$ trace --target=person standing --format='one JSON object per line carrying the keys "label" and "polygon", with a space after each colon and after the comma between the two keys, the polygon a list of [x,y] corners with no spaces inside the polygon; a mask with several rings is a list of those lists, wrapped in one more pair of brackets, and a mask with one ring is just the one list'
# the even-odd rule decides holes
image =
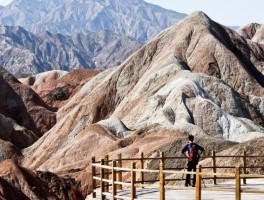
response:
{"label": "person standing", "polygon": [[[192,135],[190,135],[188,136],[189,142],[182,150],[182,154],[187,158],[188,158],[187,171],[189,172],[194,171],[195,173],[196,169],[196,165],[197,165],[199,161],[200,155],[201,154],[204,152],[204,148],[197,144],[193,142],[194,140],[194,136]],[[186,175],[185,186],[188,187],[188,185],[192,185],[190,183],[190,174],[188,174]],[[196,181],[196,175],[194,175],[193,178],[192,187],[195,187]],[[188,154],[185,153],[188,152]]]}

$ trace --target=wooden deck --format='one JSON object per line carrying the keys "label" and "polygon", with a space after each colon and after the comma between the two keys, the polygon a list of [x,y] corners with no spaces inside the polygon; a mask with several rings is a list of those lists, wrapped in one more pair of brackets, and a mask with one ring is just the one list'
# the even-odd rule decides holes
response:
{"label": "wooden deck", "polygon": [[[235,182],[228,182],[223,184],[213,185],[203,185],[202,196],[202,200],[235,200],[235,192],[212,191],[207,191],[206,189],[214,188],[225,189],[235,189]],[[196,196],[194,188],[187,188],[191,190],[184,190],[166,189],[165,196],[166,200],[195,200]],[[159,200],[160,196],[159,189],[155,188],[147,188],[141,189],[137,188],[136,193],[137,195],[135,199],[138,200],[142,199],[143,200]],[[250,179],[246,185],[241,184],[241,189],[249,191],[264,191],[264,179]],[[242,200],[264,200],[264,194],[256,194],[244,193],[240,196]],[[130,196],[130,189],[126,190],[118,191],[117,194],[119,196],[126,196],[126,197]],[[101,199],[100,194],[100,190],[98,190],[96,199]],[[90,194],[85,200],[91,200],[93,199]],[[113,199],[110,197],[106,197],[106,200]]]}

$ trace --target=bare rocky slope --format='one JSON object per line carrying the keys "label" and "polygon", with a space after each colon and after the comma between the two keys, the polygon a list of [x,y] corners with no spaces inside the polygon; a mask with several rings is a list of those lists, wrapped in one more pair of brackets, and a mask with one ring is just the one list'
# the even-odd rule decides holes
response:
{"label": "bare rocky slope", "polygon": [[[118,67],[106,70],[98,74],[85,84],[67,101],[60,107],[57,113],[57,123],[43,136],[31,146],[23,150],[22,166],[34,170],[51,171],[60,175],[70,175],[81,184],[82,193],[86,195],[90,189],[90,166],[91,156],[101,157],[108,153],[111,157],[121,152],[126,157],[138,156],[140,152],[144,152],[146,156],[154,156],[162,150],[179,149],[183,144],[187,134],[194,134],[199,141],[206,147],[206,151],[215,150],[230,154],[242,154],[244,148],[249,149],[252,154],[258,154],[259,145],[263,139],[264,133],[264,101],[263,97],[264,87],[264,62],[263,45],[241,35],[236,32],[213,21],[202,12],[195,12],[162,33],[139,50]],[[250,145],[258,144],[255,148],[250,149]]]}
{"label": "bare rocky slope", "polygon": [[2,26],[0,29],[0,65],[13,74],[36,74],[42,72],[53,70],[61,70],[68,71],[79,68],[94,69],[101,69],[113,67],[118,65],[134,52],[140,48],[143,44],[125,36],[121,36],[108,31],[103,31],[95,33],[88,33],[87,35],[79,34],[71,36],[65,36],[58,34],[52,34],[46,31],[36,34],[30,33],[21,27],[7,26]]}
{"label": "bare rocky slope", "polygon": [[20,200],[39,199],[45,199],[68,200],[79,200],[83,199],[83,198],[77,187],[78,187],[75,181],[69,178],[60,178],[54,174],[46,172],[38,172],[34,173],[24,168],[20,167],[17,163],[12,160],[6,160],[0,163],[0,195],[1,199],[15,200],[20,199]]}
{"label": "bare rocky slope", "polygon": [[[19,81],[4,69],[0,68],[0,75],[0,143],[0,198],[13,200],[20,199],[58,199],[73,200],[84,199],[83,195],[80,191],[79,184],[73,179],[68,176],[58,176],[46,170],[46,172],[26,169],[20,166],[23,158],[22,149],[31,145],[52,127],[56,122],[56,106],[65,104],[75,93],[79,91],[83,84],[89,82],[91,78],[100,73],[100,71],[80,69],[71,72],[61,71],[51,71]],[[70,90],[64,90],[66,86]],[[43,95],[43,99],[39,96]],[[49,144],[54,146],[54,143]]]}
{"label": "bare rocky slope", "polygon": [[264,36],[263,38],[264,30],[264,25],[255,23],[251,23],[246,26],[239,29],[238,32],[239,34],[245,38],[262,45],[264,44]]}
{"label": "bare rocky slope", "polygon": [[82,86],[91,80],[91,79],[102,71],[94,70],[81,69],[77,69],[69,72],[58,70],[54,70],[46,72],[41,73],[34,76],[30,76],[26,78],[19,79],[22,83],[26,85],[31,87],[35,92],[39,94],[42,99],[49,105],[54,108],[58,109],[64,105],[77,93],[78,93]]}
{"label": "bare rocky slope", "polygon": [[0,25],[22,26],[32,32],[37,33],[46,30],[53,33],[60,33],[66,35],[71,35],[77,33],[82,33],[86,34],[90,32],[95,32],[108,30],[119,35],[125,35],[134,38],[139,41],[144,42],[152,38],[159,33],[159,32],[172,25],[187,15],[179,13],[174,11],[165,9],[155,5],[146,2],[142,0],[88,0],[40,0],[36,1],[28,0],[13,0],[10,4],[0,9]]}
{"label": "bare rocky slope", "polygon": [[49,106],[30,88],[21,83],[13,76],[4,69],[0,67],[1,97],[0,106],[0,125],[1,129],[0,131],[1,135],[0,138],[3,140],[8,141],[20,148],[24,148],[29,146],[32,144],[40,137],[49,130],[52,126],[56,124],[56,119],[55,110]]}

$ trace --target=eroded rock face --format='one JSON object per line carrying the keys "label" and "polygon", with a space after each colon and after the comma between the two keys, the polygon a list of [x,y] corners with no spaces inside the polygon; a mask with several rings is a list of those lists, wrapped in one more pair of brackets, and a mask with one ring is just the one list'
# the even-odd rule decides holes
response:
{"label": "eroded rock face", "polygon": [[8,141],[16,146],[20,148],[24,148],[29,146],[35,142],[39,137],[31,130],[24,127],[18,124],[17,123],[14,119],[10,118],[7,117],[1,114],[0,115],[0,125],[1,129],[0,134],[1,139]]}
{"label": "eroded rock face", "polygon": [[41,136],[51,128],[56,122],[56,116],[55,109],[50,108],[31,88],[22,84],[15,78],[5,70],[1,67],[1,74],[4,79],[13,89],[21,99],[23,103],[26,108],[28,113],[33,121],[37,129],[36,135]]}
{"label": "eroded rock face", "polygon": [[[57,173],[69,174],[81,183],[83,193],[87,195],[90,185],[85,181],[89,176],[91,156],[103,157],[107,153],[113,156],[121,152],[127,157],[137,156],[142,151],[149,156],[168,145],[176,138],[185,137],[188,133],[203,138],[211,138],[213,142],[215,138],[224,142],[228,140],[226,148],[233,146],[238,142],[242,143],[255,138],[264,137],[263,98],[264,89],[263,76],[263,47],[258,43],[246,39],[235,32],[213,21],[201,12],[196,12],[174,26],[166,30],[138,51],[119,67],[103,71],[88,82],[58,110],[57,119],[57,124],[32,146],[24,150],[23,166],[33,169],[50,170]],[[209,147],[213,148],[208,144],[203,144]],[[53,142],[57,145],[49,145]],[[130,134],[126,135],[128,129]],[[126,136],[122,138],[116,136]]]}
{"label": "eroded rock face", "polygon": [[18,160],[19,158],[22,154],[20,149],[14,145],[13,145],[9,142],[2,140],[0,140],[0,162],[1,162],[8,159]]}
{"label": "eroded rock face", "polygon": [[61,199],[66,200],[67,199],[75,200],[79,200],[83,199],[82,195],[78,192],[76,182],[69,178],[60,178],[56,175],[48,172],[33,172],[21,167],[12,160],[6,160],[0,163],[0,187],[1,197],[8,199]]}
{"label": "eroded rock face", "polygon": [[26,86],[22,84],[15,78],[10,74],[2,68],[0,70],[0,80],[1,84],[0,89],[1,93],[0,98],[0,128],[1,126],[0,135],[1,139],[8,141],[20,148],[24,148],[29,146],[33,143],[53,126],[56,122],[56,115],[54,111],[46,105],[43,101],[33,90]]}
{"label": "eroded rock face", "polygon": [[50,71],[38,74],[36,76],[32,76],[23,79],[19,79],[22,83],[29,86],[44,100],[46,104],[57,109],[61,107],[65,104],[80,90],[83,85],[91,80],[91,79],[102,71],[96,70],[81,69],[77,69],[70,72],[63,71],[57,70]]}
{"label": "eroded rock face", "polygon": [[2,76],[0,76],[0,80],[1,84],[0,88],[1,92],[0,99],[1,97],[0,104],[0,131],[1,139],[8,141],[16,145],[21,148],[29,146],[35,142],[40,134],[34,122],[31,117],[28,113],[23,101],[21,98],[8,83],[4,80]]}
{"label": "eroded rock face", "polygon": [[252,23],[248,25],[237,30],[238,33],[245,38],[250,40],[259,44],[264,44],[264,25],[255,23]]}

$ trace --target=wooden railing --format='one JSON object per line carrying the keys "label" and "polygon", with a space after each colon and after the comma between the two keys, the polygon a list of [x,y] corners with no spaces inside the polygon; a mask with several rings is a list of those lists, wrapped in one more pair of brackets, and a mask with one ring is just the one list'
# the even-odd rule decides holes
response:
{"label": "wooden railing", "polygon": [[[100,187],[100,196],[102,200],[105,200],[107,195],[113,199],[129,199],[134,200],[136,197],[136,188],[150,187],[155,188],[159,188],[160,194],[160,200],[165,200],[165,188],[196,190],[196,200],[201,200],[201,194],[202,190],[235,192],[235,200],[241,200],[241,193],[247,193],[264,194],[264,191],[242,190],[241,187],[241,178],[245,185],[248,178],[264,178],[264,175],[254,174],[247,174],[247,169],[251,168],[264,168],[264,166],[247,166],[247,158],[264,158],[264,156],[248,156],[245,151],[244,154],[240,156],[228,156],[218,155],[213,151],[211,156],[202,157],[202,159],[212,159],[212,166],[205,166],[197,165],[196,172],[192,172],[182,171],[183,168],[178,167],[174,168],[165,169],[165,161],[169,159],[187,159],[183,157],[165,157],[163,152],[160,157],[154,158],[145,158],[142,152],[140,158],[122,158],[122,154],[119,154],[117,159],[109,160],[109,157],[107,156],[99,161],[96,161],[94,156],[92,159],[92,184],[93,190],[92,194],[93,198],[96,198],[96,189]],[[179,186],[173,186],[165,185],[165,181],[181,181],[184,179],[165,179],[165,174],[183,175],[190,174],[196,174],[196,188],[190,188]],[[212,179],[214,184],[217,184],[217,179],[235,179],[235,189],[210,187],[212,188],[202,188],[201,183],[202,179]],[[242,166],[237,167],[235,166],[217,166],[217,158],[242,158]],[[159,169],[144,169],[144,163],[147,160],[160,160]],[[130,197],[118,195],[117,191],[123,189],[123,187],[130,188]],[[144,173],[150,173],[157,174],[159,178],[154,180],[144,180]],[[217,173],[217,169],[224,169],[222,168],[235,169],[235,173]],[[211,168],[213,172],[202,172],[202,169],[209,169]],[[123,167],[123,163],[127,165],[130,160],[131,164],[131,167]],[[136,168],[136,162],[132,162],[137,160],[139,168]],[[123,180],[124,173],[126,176],[126,181]],[[147,182],[152,182],[152,184],[147,184]],[[137,174],[138,176],[138,180],[136,180]]]}

